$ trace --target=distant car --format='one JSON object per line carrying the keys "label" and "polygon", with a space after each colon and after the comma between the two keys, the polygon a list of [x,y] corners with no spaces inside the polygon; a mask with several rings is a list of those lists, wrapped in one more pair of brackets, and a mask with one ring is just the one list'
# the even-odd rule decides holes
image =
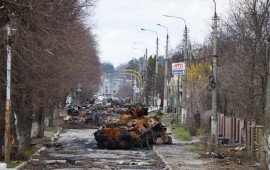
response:
{"label": "distant car", "polygon": [[101,101],[104,100],[105,97],[103,96],[98,96],[97,99]]}
{"label": "distant car", "polygon": [[112,97],[112,101],[117,104],[123,104],[124,102],[124,100],[120,98],[114,97]]}
{"label": "distant car", "polygon": [[103,102],[107,102],[108,98],[107,100],[107,97],[102,96],[98,96],[97,99],[98,99],[97,103],[98,101]]}

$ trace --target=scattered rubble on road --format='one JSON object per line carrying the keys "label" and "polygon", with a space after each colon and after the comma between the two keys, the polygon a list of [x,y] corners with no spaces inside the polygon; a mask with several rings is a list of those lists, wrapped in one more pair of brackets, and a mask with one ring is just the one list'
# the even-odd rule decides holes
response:
{"label": "scattered rubble on road", "polygon": [[120,116],[124,113],[126,108],[124,104],[124,103],[116,101],[117,100],[109,100],[106,102],[98,102],[100,101],[86,103],[76,104],[71,104],[65,107],[67,111],[65,115],[62,115],[65,123],[63,128],[66,129],[85,129],[96,128],[103,125],[111,120],[111,119],[116,118]]}
{"label": "scattered rubble on road", "polygon": [[[66,129],[60,133],[57,143],[48,144],[45,150],[41,151],[40,155],[33,155],[27,165],[22,169],[29,170],[65,169],[95,169],[99,170],[106,169],[151,169],[155,170],[158,169],[164,169],[165,165],[155,153],[152,149],[148,149],[118,150],[110,150],[98,149],[96,142],[93,135],[96,130],[92,129]],[[54,150],[56,146],[60,146],[63,148],[59,150]]]}

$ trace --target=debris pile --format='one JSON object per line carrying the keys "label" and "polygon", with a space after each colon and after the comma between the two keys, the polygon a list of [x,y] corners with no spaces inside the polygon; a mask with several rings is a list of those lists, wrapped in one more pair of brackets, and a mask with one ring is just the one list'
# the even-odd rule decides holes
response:
{"label": "debris pile", "polygon": [[258,168],[261,165],[257,164],[256,164],[255,160],[251,160],[249,156],[249,155],[246,154],[246,147],[244,146],[229,146],[225,147],[221,147],[219,148],[219,152],[213,153],[215,152],[206,152],[205,156],[206,155],[208,157],[217,158],[216,160],[216,164],[217,162],[219,166],[224,167],[232,167],[232,169],[244,169],[244,167],[249,166]]}
{"label": "debris pile", "polygon": [[67,110],[67,114],[64,118],[64,123],[65,121],[64,128],[71,128],[75,129],[80,128],[90,128],[95,127],[95,117],[96,112],[93,112],[93,107],[95,107],[91,104],[86,104],[76,105],[72,104],[74,105],[70,105]]}
{"label": "debris pile", "polygon": [[148,115],[148,108],[145,108],[139,105],[132,107],[128,108],[120,117],[110,120],[110,122],[104,125],[97,131],[94,134],[97,144],[99,148],[112,149],[130,149],[136,147],[148,147],[155,143],[160,143],[169,144],[173,143],[171,137],[166,134],[166,128],[160,121],[159,116]]}

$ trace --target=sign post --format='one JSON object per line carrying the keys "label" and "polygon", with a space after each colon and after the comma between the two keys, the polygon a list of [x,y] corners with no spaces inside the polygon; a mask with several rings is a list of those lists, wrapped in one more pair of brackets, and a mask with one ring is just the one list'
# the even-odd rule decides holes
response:
{"label": "sign post", "polygon": [[178,63],[172,63],[172,73],[173,75],[178,77],[177,86],[177,106],[176,104],[177,110],[177,127],[178,125],[179,113],[181,116],[181,120],[183,120],[183,112],[181,108],[183,107],[181,106],[182,100],[180,102],[180,99],[182,99],[182,94],[180,98],[179,78],[179,77],[186,74],[185,62],[184,64],[184,62],[180,62]]}

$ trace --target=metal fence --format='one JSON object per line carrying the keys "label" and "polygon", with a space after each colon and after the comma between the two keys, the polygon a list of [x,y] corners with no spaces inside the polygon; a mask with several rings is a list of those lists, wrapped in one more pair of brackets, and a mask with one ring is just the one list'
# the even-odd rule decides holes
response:
{"label": "metal fence", "polygon": [[[246,143],[246,136],[247,132],[251,134],[251,129],[247,130],[244,125],[244,120],[242,119],[230,116],[224,116],[224,114],[218,114],[218,129],[219,137],[222,138],[227,139],[229,145],[230,144],[242,144]],[[247,123],[247,127],[252,128],[250,127],[256,125],[256,121],[248,121]],[[250,146],[253,144],[249,143],[248,146]],[[252,136],[250,135],[249,135],[250,137]],[[247,140],[250,141],[252,140]]]}

